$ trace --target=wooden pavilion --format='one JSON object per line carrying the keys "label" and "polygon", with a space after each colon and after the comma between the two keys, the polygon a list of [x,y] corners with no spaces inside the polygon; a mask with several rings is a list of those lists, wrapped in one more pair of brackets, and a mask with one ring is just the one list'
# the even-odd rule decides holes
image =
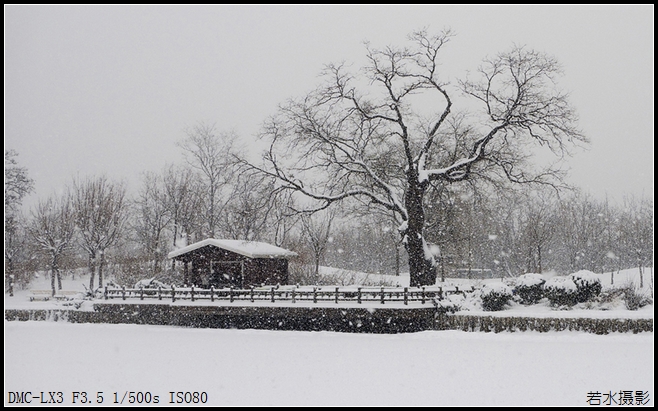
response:
{"label": "wooden pavilion", "polygon": [[207,288],[211,286],[216,288],[227,287],[243,288],[258,285],[288,284],[288,259],[298,255],[294,252],[262,242],[235,240],[223,240],[210,238],[205,240],[195,243],[169,253],[168,258],[184,263],[184,284]]}

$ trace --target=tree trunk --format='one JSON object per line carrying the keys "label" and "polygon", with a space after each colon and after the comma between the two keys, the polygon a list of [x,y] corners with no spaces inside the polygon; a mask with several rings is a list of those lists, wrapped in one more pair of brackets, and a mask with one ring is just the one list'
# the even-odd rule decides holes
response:
{"label": "tree trunk", "polygon": [[405,247],[409,257],[410,279],[410,287],[416,287],[434,285],[436,281],[436,272],[434,260],[429,252],[426,248],[423,236],[425,220],[422,202],[424,189],[417,182],[417,176],[412,173],[409,178],[410,182],[409,187],[405,196],[405,204],[408,214],[407,227],[402,234],[405,239]]}
{"label": "tree trunk", "polygon": [[400,248],[396,243],[395,248],[395,276],[399,276],[400,274]]}
{"label": "tree trunk", "polygon": [[214,238],[215,232],[214,233],[215,227],[215,186],[214,188],[215,183],[211,179],[210,184],[211,187],[209,196],[210,198],[209,212],[208,221],[208,238]]}
{"label": "tree trunk", "polygon": [[441,278],[441,282],[445,282],[445,262],[442,254],[441,258],[440,259],[440,266]]}
{"label": "tree trunk", "polygon": [[56,272],[54,266],[51,266],[51,282],[52,296],[54,297],[56,293],[56,285],[55,280]]}
{"label": "tree trunk", "polygon": [[105,261],[104,254],[104,250],[100,250],[100,255],[98,267],[98,280],[99,288],[103,288],[103,270]]}
{"label": "tree trunk", "polygon": [[162,272],[163,268],[162,267],[162,262],[163,260],[160,251],[157,251],[160,249],[159,242],[157,240],[155,250],[153,254],[154,258],[154,262],[153,267],[154,276]]}
{"label": "tree trunk", "polygon": [[7,254],[5,255],[6,261],[6,274],[9,276],[13,275],[14,269],[14,265],[12,256]]}
{"label": "tree trunk", "polygon": [[57,278],[57,282],[58,288],[60,291],[62,288],[61,279],[58,264],[58,256],[56,252],[52,252],[51,255],[51,279],[53,291],[53,296],[55,293],[55,277]]}
{"label": "tree trunk", "polygon": [[94,251],[89,253],[89,265],[90,277],[89,289],[93,294],[94,285],[93,287],[96,268],[96,252]]}

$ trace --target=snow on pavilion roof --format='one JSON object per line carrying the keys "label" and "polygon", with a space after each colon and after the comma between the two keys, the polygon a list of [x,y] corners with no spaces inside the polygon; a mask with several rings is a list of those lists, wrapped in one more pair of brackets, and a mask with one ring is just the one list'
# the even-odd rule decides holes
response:
{"label": "snow on pavilion roof", "polygon": [[215,239],[209,238],[168,253],[168,258],[173,258],[205,246],[211,245],[216,247],[252,258],[277,258],[296,257],[297,253],[266,243],[262,242],[239,240],[231,240]]}

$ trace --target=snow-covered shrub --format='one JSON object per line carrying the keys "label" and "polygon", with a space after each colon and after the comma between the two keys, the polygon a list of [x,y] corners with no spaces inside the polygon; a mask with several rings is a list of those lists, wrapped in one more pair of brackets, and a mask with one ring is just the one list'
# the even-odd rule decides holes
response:
{"label": "snow-covered shrub", "polygon": [[170,286],[159,281],[154,278],[150,278],[152,279],[144,279],[137,282],[134,286],[135,289],[144,288],[169,288]]}
{"label": "snow-covered shrub", "polygon": [[526,305],[535,304],[544,296],[543,286],[546,281],[541,274],[528,273],[520,276],[516,280],[516,285],[514,289],[514,294],[518,296],[521,303]]}
{"label": "snow-covered shrub", "polygon": [[577,290],[577,302],[580,303],[592,300],[595,297],[601,293],[602,287],[600,278],[593,272],[586,270],[582,270],[570,275],[569,278],[576,284]]}
{"label": "snow-covered shrub", "polygon": [[567,306],[571,307],[577,303],[578,289],[576,285],[572,279],[568,277],[552,277],[546,281],[543,287],[544,289],[544,296],[548,298],[552,305],[557,307],[562,306]]}
{"label": "snow-covered shrub", "polygon": [[650,304],[653,304],[653,301],[647,293],[643,291],[633,283],[629,283],[622,287],[621,290],[623,293],[623,298],[625,305],[628,310],[636,310]]}
{"label": "snow-covered shrub", "polygon": [[462,309],[462,305],[465,300],[464,296],[461,294],[450,294],[442,298],[437,297],[433,299],[433,303],[436,307],[438,312],[442,314],[449,313],[456,313]]}
{"label": "snow-covered shrub", "polygon": [[454,313],[458,312],[461,308],[459,305],[454,302],[447,300],[435,300],[434,302],[437,308],[437,311],[442,314],[449,313]]}
{"label": "snow-covered shrub", "polygon": [[487,284],[483,287],[481,296],[483,309],[486,311],[498,311],[503,310],[505,306],[512,298],[512,289],[507,285],[501,282],[502,283],[491,283]]}

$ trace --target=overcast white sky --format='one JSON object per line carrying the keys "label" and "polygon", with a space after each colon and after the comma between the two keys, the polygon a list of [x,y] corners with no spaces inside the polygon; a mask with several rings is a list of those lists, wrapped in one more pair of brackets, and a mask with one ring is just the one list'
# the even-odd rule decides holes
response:
{"label": "overcast white sky", "polygon": [[443,66],[452,76],[463,76],[466,70],[475,70],[482,58],[508,49],[515,42],[553,55],[562,63],[565,73],[560,85],[571,93],[571,100],[580,115],[580,127],[592,142],[590,150],[579,152],[572,161],[572,181],[601,199],[606,193],[619,200],[625,194],[653,196],[654,5],[615,6],[407,6],[262,6],[42,6],[5,5],[5,149],[17,149],[19,164],[27,167],[36,184],[36,193],[25,200],[26,206],[64,187],[75,176],[106,174],[115,179],[125,179],[133,191],[139,186],[141,171],[160,171],[167,162],[180,162],[181,153],[174,143],[184,137],[184,130],[200,121],[215,123],[219,130],[233,130],[245,140],[253,139],[263,122],[288,98],[301,96],[319,83],[318,75],[324,63],[346,61],[362,64],[365,50],[362,41],[369,40],[375,47],[404,44],[407,34],[424,26],[433,32],[450,26],[457,34],[444,51]]}

